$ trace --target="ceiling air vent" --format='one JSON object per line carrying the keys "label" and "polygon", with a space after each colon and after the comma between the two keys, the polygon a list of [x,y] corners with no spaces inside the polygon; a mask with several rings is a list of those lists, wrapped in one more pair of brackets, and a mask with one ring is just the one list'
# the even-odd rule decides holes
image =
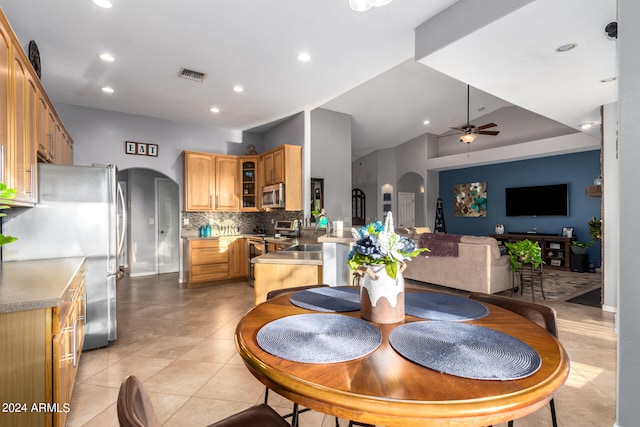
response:
{"label": "ceiling air vent", "polygon": [[181,68],[179,72],[178,76],[183,78],[199,82],[202,82],[206,76],[206,74],[201,72],[196,71],[187,69],[185,68]]}

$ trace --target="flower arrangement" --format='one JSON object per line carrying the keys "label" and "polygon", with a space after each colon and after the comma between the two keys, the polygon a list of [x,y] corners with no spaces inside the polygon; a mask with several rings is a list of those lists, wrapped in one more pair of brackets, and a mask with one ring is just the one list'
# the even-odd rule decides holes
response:
{"label": "flower arrangement", "polygon": [[421,252],[430,251],[426,248],[418,248],[412,239],[396,234],[394,229],[392,213],[388,212],[384,225],[379,221],[370,224],[357,230],[352,227],[352,234],[355,242],[348,255],[347,262],[352,270],[356,270],[364,265],[376,265],[384,264],[386,272],[391,278],[396,279],[398,271],[405,261],[416,256]]}

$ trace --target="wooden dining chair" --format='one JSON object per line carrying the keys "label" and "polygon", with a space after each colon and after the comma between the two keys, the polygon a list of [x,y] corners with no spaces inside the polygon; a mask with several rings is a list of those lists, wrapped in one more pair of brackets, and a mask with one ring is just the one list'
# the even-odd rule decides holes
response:
{"label": "wooden dining chair", "polygon": [[[518,314],[543,328],[555,337],[558,338],[557,323],[557,314],[555,309],[544,305],[532,303],[503,296],[474,292],[468,295],[469,298],[498,306]],[[554,399],[553,398],[549,401],[553,427],[557,427],[557,422]],[[513,427],[514,421],[509,421],[508,426]]]}
{"label": "wooden dining chair", "polygon": [[[266,298],[267,301],[282,295],[295,293],[295,292],[314,288],[325,287],[330,286],[326,284],[316,284],[314,285],[307,285],[295,287],[279,289],[272,290],[267,293]],[[298,404],[294,402],[292,412],[284,415],[283,418],[287,418],[291,417],[292,421],[291,425],[294,427],[298,427],[299,421],[299,414],[305,412],[309,411],[309,408],[300,409]],[[268,406],[269,390],[268,386],[265,389],[265,395],[264,404]]]}
{"label": "wooden dining chair", "polygon": [[[131,375],[126,377],[121,384],[117,402],[117,412],[120,427],[161,427],[157,418],[150,399],[141,381],[135,376]],[[264,404],[256,405],[209,425],[208,427],[246,427],[250,426],[273,427],[292,427],[281,416],[270,407]]]}

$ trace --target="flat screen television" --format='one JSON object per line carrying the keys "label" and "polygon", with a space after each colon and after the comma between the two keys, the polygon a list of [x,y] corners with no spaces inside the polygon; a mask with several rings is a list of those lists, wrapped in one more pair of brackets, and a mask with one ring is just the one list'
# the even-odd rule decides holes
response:
{"label": "flat screen television", "polygon": [[505,188],[505,198],[506,216],[568,216],[568,184],[563,184],[532,186]]}

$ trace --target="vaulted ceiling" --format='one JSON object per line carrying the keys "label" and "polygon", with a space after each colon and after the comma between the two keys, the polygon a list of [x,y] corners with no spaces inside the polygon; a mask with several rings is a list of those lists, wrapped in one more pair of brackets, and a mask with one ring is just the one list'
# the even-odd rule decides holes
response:
{"label": "vaulted ceiling", "polygon": [[[113,8],[101,9],[88,0],[57,2],[42,0],[0,0],[1,6],[24,47],[34,39],[40,48],[43,85],[55,102],[191,123],[204,123],[241,130],[252,129],[306,109],[322,107],[350,114],[353,118],[353,158],[357,158],[376,149],[395,146],[426,132],[440,135],[466,121],[466,84],[471,84],[471,121],[514,107],[568,127],[565,133],[586,122],[599,123],[598,107],[617,100],[617,83],[599,81],[616,76],[615,41],[604,33],[605,25],[616,19],[615,0],[518,0],[516,9],[505,14],[503,0],[398,0],[362,13],[350,10],[347,0],[284,0],[272,1],[246,0],[196,1],[112,0]],[[426,22],[422,28],[441,44],[415,58],[415,29]],[[178,77],[182,67],[207,74],[202,83]],[[578,44],[571,52],[558,53],[554,49],[569,42]],[[97,58],[104,51],[116,57],[110,64]],[[300,52],[307,52],[312,60],[303,63],[296,58]],[[108,95],[99,89],[109,85],[115,91]],[[244,87],[242,94],[233,90],[235,84]]]}

